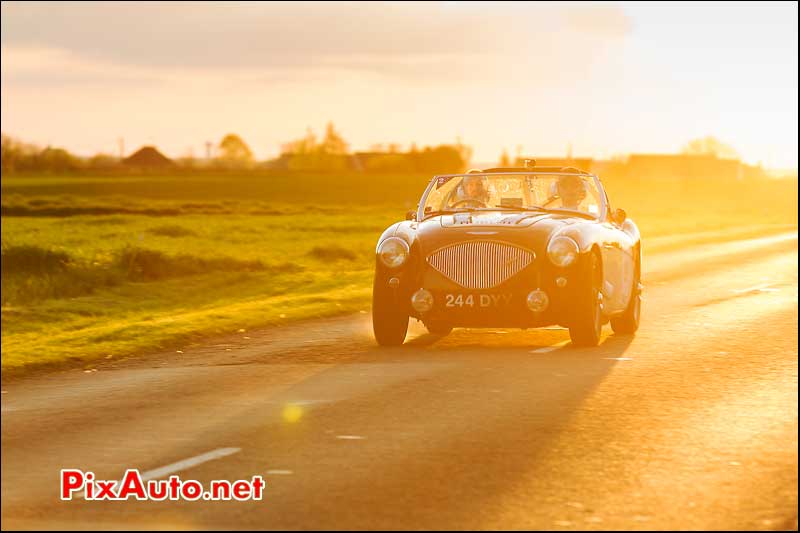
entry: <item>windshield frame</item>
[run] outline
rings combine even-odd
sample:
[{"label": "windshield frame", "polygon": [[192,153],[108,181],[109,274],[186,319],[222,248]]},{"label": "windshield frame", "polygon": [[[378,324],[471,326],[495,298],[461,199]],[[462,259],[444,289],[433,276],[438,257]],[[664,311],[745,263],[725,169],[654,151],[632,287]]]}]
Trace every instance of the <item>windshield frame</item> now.
[{"label": "windshield frame", "polygon": [[[538,175],[547,176],[580,176],[586,178],[592,178],[594,184],[597,189],[600,203],[599,214],[595,216],[582,211],[560,208],[553,210],[561,212],[574,213],[584,217],[590,216],[599,222],[604,222],[608,214],[607,196],[600,180],[597,175],[585,172],[563,172],[541,171],[524,171],[523,170],[510,172],[492,172],[445,174],[441,174],[433,176],[421,197],[418,205],[416,217],[417,221],[421,221],[425,219],[424,207],[428,196],[435,185],[440,178],[451,178],[471,176],[473,177],[484,176],[511,176],[515,175],[524,176]],[[539,208],[534,209],[533,207],[520,207],[519,211],[523,212],[530,211],[538,211]],[[429,217],[437,216],[437,212],[429,213]],[[548,208],[540,208],[546,210]]]}]

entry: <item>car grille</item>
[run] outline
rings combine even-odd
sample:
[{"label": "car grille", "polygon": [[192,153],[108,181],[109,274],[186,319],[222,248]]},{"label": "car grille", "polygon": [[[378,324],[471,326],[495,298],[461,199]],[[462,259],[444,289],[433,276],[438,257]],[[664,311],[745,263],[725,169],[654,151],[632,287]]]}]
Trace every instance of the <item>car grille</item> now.
[{"label": "car grille", "polygon": [[520,247],[498,242],[488,241],[471,241],[448,246],[435,252],[428,257],[428,262],[431,266],[449,279],[465,288],[474,289],[486,289],[494,287],[506,281],[529,265],[536,258],[533,252]]}]

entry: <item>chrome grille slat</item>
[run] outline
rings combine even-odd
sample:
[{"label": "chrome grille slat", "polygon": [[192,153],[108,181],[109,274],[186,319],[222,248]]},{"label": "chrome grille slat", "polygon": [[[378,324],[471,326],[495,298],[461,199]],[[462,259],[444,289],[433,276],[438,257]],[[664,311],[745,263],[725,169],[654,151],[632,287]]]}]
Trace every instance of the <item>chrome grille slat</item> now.
[{"label": "chrome grille slat", "polygon": [[505,243],[493,241],[470,241],[452,245],[442,248],[428,256],[427,261],[432,267],[452,281],[466,288],[473,289],[488,289],[496,286],[511,278],[530,264],[534,259],[534,253],[523,248]]}]

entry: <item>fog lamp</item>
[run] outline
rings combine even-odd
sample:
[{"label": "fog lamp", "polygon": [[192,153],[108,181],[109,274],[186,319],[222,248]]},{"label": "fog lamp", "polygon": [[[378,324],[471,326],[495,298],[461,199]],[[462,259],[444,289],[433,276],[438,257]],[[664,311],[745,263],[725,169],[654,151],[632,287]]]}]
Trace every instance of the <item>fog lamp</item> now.
[{"label": "fog lamp", "polygon": [[434,301],[433,296],[430,292],[423,288],[421,288],[412,295],[411,300],[412,307],[419,313],[426,313],[432,309]]},{"label": "fog lamp", "polygon": [[527,307],[533,312],[540,313],[546,310],[549,304],[549,298],[545,292],[539,289],[536,289],[527,295],[526,303]]}]

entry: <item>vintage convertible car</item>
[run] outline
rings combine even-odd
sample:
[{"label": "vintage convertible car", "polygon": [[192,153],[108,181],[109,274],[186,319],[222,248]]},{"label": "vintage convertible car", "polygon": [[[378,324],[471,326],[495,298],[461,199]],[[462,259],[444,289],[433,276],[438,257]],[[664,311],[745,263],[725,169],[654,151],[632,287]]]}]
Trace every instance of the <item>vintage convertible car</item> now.
[{"label": "vintage convertible car", "polygon": [[573,345],[594,346],[600,341],[602,325],[608,322],[617,334],[631,334],[638,329],[641,306],[641,251],[639,230],[622,209],[612,210],[600,180],[594,175],[577,169],[528,165],[524,168],[495,168],[434,177],[424,192],[417,209],[384,231],[377,243],[372,312],[374,336],[380,345],[401,345],[405,340],[410,316],[421,320],[432,334],[446,335],[455,327],[525,328],[560,325],[568,328]]}]

